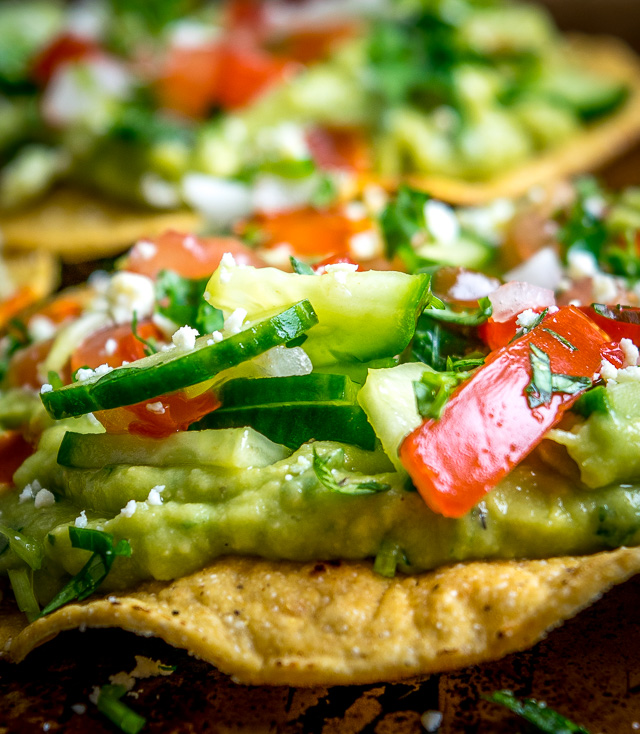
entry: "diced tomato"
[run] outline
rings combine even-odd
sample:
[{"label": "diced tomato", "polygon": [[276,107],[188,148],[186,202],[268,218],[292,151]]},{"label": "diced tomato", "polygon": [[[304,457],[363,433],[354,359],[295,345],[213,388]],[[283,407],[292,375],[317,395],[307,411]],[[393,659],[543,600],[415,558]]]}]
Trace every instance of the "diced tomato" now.
[{"label": "diced tomato", "polygon": [[[134,335],[130,324],[122,324],[101,329],[90,336],[78,347],[72,356],[70,366],[72,375],[78,368],[87,367],[93,369],[105,363],[114,368],[121,366],[124,361],[133,362],[146,356],[145,345]],[[146,340],[164,340],[164,335],[150,320],[138,323],[137,332],[140,337]]]},{"label": "diced tomato", "polygon": [[[162,235],[134,246],[122,262],[122,268],[127,270],[154,278],[163,270],[172,270],[187,278],[203,278],[209,276],[218,266],[223,254],[230,252],[238,264],[251,265],[258,267],[264,266],[264,262],[249,248],[236,238],[230,237],[211,237],[203,238],[168,230]],[[154,248],[148,248],[149,243]]]},{"label": "diced tomato", "polygon": [[595,308],[591,306],[584,306],[579,309],[596,323],[614,340],[619,341],[623,338],[631,339],[636,345],[640,345],[640,308],[624,306],[606,306],[598,304]]},{"label": "diced tomato", "polygon": [[282,81],[296,70],[296,65],[285,59],[278,58],[255,46],[247,44],[235,44],[231,42],[223,45],[221,53],[219,85],[216,100],[225,109],[231,110],[245,107],[272,86]]},{"label": "diced tomato", "polygon": [[310,207],[269,215],[258,215],[252,222],[258,229],[264,238],[264,246],[271,247],[286,243],[291,246],[294,253],[305,255],[347,256],[349,252],[349,244],[353,235],[371,228],[372,224],[368,218],[360,219],[355,221],[348,218],[338,208],[321,210]]},{"label": "diced tomato", "polygon": [[335,46],[342,41],[351,38],[358,33],[360,26],[356,23],[345,23],[316,28],[307,28],[296,31],[279,42],[277,46],[279,51],[283,53],[288,57],[305,64],[320,60],[327,57]]},{"label": "diced tomato", "polygon": [[4,328],[12,318],[37,300],[37,294],[28,286],[24,286],[15,291],[11,296],[0,302],[0,331]]},{"label": "diced tomato", "polygon": [[[433,511],[449,517],[460,517],[466,513],[535,447],[580,395],[554,392],[547,403],[531,409],[525,389],[531,380],[530,345],[534,344],[548,355],[552,373],[592,378],[600,370],[602,348],[610,341],[609,336],[575,307],[568,307],[546,317],[542,324],[502,349],[493,352],[481,368],[455,391],[438,420],[428,419],[403,441],[399,456],[420,493]],[[576,349],[563,344],[558,335],[569,341]]]},{"label": "diced tomato", "polygon": [[156,91],[161,106],[186,116],[199,119],[207,116],[217,102],[217,94],[220,76],[221,51],[218,41],[193,47],[187,46],[174,46],[169,49],[163,68],[156,82]]},{"label": "diced tomato", "polygon": [[0,432],[0,484],[11,484],[14,473],[24,461],[27,458],[34,452],[34,448],[22,435],[19,431],[11,430]]},{"label": "diced tomato", "polygon": [[188,426],[219,407],[220,402],[213,392],[209,390],[195,396],[189,396],[182,390],[129,406],[102,411],[97,411],[95,415],[109,433],[129,433],[157,437],[166,436],[181,430],[186,430]]},{"label": "diced tomato", "polygon": [[49,81],[59,66],[65,63],[99,55],[100,49],[96,42],[90,39],[70,34],[63,34],[54,39],[49,45],[40,52],[33,62],[32,73],[36,81],[43,85]]},{"label": "diced tomato", "polygon": [[79,290],[74,291],[72,290],[60,294],[38,307],[34,314],[46,317],[51,320],[54,324],[58,325],[68,320],[76,318],[81,314],[87,298],[87,291]]},{"label": "diced tomato", "polygon": [[320,168],[327,169],[345,169],[350,171],[363,172],[370,170],[372,166],[370,149],[361,131],[352,129],[344,129],[316,127],[307,132],[307,142],[313,159]]},{"label": "diced tomato", "polygon": [[245,38],[251,38],[257,41],[261,39],[264,35],[266,30],[265,17],[265,12],[266,8],[263,0],[231,0],[223,5],[225,14],[224,22],[224,26],[235,36],[241,35]]},{"label": "diced tomato", "polygon": [[[38,368],[45,360],[52,346],[53,338],[45,341],[38,342],[15,352],[10,359],[6,380],[9,387],[29,387],[33,389],[39,389],[42,383]],[[71,377],[67,368],[60,376],[63,382],[69,382]]]}]

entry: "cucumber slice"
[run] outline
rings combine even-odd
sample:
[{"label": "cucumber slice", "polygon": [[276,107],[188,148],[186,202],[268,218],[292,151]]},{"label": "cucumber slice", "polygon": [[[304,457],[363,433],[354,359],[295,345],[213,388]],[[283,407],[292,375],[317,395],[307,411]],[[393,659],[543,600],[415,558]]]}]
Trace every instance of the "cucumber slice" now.
[{"label": "cucumber slice", "polygon": [[283,446],[276,444],[250,427],[229,429],[180,432],[161,439],[132,435],[65,433],[57,457],[58,464],[68,467],[87,469],[100,468],[111,465],[138,465],[163,467],[180,466],[215,466],[232,469],[267,466],[288,457],[291,452]]},{"label": "cucumber slice", "polygon": [[224,384],[218,394],[224,409],[305,402],[326,402],[339,401],[355,403],[358,388],[348,377],[338,374],[313,374],[284,377],[262,378],[243,378],[232,380]]},{"label": "cucumber slice", "polygon": [[422,419],[417,409],[413,386],[413,381],[419,381],[424,373],[432,369],[421,363],[407,363],[388,369],[371,370],[364,386],[359,393],[358,400],[366,413],[387,455],[399,471],[405,471],[398,456],[398,450],[404,438],[422,423]]},{"label": "cucumber slice", "polygon": [[461,236],[455,243],[448,245],[437,243],[430,243],[420,246],[417,250],[417,254],[425,259],[441,265],[459,266],[467,268],[480,270],[486,267],[495,255],[495,249],[485,242],[470,236]]},{"label": "cucumber slice", "polygon": [[224,311],[225,317],[237,308],[246,308],[250,320],[261,318],[266,311],[284,306],[304,298],[311,300],[318,314],[319,324],[308,336],[303,346],[314,366],[331,365],[341,362],[360,362],[394,356],[402,352],[413,336],[417,317],[421,312],[429,295],[429,276],[425,274],[413,275],[390,271],[334,272],[321,275],[300,275],[269,268],[237,267],[223,264],[212,274],[204,296],[212,305]]},{"label": "cucumber slice", "polygon": [[274,442],[282,444],[294,450],[312,439],[320,441],[337,441],[358,446],[366,450],[374,450],[376,441],[375,434],[363,410],[356,404],[348,402],[314,403],[278,404],[255,407],[219,409],[204,417],[199,423],[194,425],[198,428],[224,428],[250,426]]},{"label": "cucumber slice", "polygon": [[274,347],[297,338],[317,323],[317,316],[308,300],[302,300],[278,314],[259,322],[239,333],[214,344],[207,344],[208,336],[199,337],[195,349],[187,352],[176,349],[157,353],[139,360],[130,365],[118,368],[100,378],[91,378],[41,395],[45,408],[56,419],[80,415],[95,411],[130,405],[206,381],[221,371],[250,359]]}]

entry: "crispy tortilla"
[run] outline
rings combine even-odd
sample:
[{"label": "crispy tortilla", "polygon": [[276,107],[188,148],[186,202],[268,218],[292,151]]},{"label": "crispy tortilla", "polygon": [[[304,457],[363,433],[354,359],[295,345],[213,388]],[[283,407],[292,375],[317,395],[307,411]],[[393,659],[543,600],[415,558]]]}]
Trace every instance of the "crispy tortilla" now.
[{"label": "crispy tortilla", "polygon": [[37,249],[60,255],[66,262],[79,262],[118,254],[141,238],[154,236],[172,228],[181,231],[197,231],[202,224],[201,217],[196,213],[183,210],[164,212],[157,212],[131,207],[101,199],[97,195],[73,189],[62,188],[54,191],[44,199],[27,209],[17,212],[0,214],[0,227],[6,246],[18,249]]},{"label": "crispy tortilla", "polygon": [[[569,54],[586,68],[622,81],[628,85],[630,93],[626,103],[614,114],[587,127],[572,140],[555,149],[551,149],[505,173],[490,180],[481,182],[469,182],[444,176],[408,175],[402,181],[428,192],[434,197],[451,203],[465,205],[481,205],[497,198],[521,196],[534,186],[551,182],[596,169],[624,153],[640,136],[640,60],[627,45],[615,38],[594,38],[577,34],[569,37]],[[396,189],[398,181],[384,183],[386,188]]]},{"label": "crispy tortilla", "polygon": [[133,592],[125,592],[70,605],[28,626],[18,612],[4,616],[0,625],[0,648],[11,661],[20,662],[31,650],[65,630],[81,627],[117,627],[146,636],[156,636],[205,660],[242,683],[304,686],[365,683],[394,680],[459,668],[497,658],[532,646],[553,628],[599,597],[605,590],[640,571],[640,549],[620,549],[590,556],[557,558],[544,561],[503,561],[460,564],[425,574],[388,579],[374,573],[369,563],[300,564],[241,558],[222,558],[206,569],[173,582],[150,582]]}]

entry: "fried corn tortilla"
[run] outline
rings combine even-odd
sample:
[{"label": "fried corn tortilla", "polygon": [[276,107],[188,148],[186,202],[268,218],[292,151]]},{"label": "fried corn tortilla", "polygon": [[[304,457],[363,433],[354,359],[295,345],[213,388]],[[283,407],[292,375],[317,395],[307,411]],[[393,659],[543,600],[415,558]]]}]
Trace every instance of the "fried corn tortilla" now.
[{"label": "fried corn tortilla", "polygon": [[32,650],[63,631],[79,627],[118,627],[146,636],[154,635],[209,662],[246,684],[283,684],[301,686],[368,683],[445,671],[498,658],[535,644],[545,633],[582,609],[613,585],[622,582],[640,570],[640,549],[621,549],[589,556],[557,558],[544,561],[507,561],[460,564],[425,574],[388,579],[374,573],[369,563],[308,564],[280,563],[244,558],[224,558],[199,572],[170,583],[150,582],[136,590],[70,605],[30,625],[17,613],[3,617],[0,627],[0,648],[11,661],[19,662]]},{"label": "fried corn tortilla", "polygon": [[78,262],[118,254],[140,238],[154,236],[168,229],[176,229],[180,231],[196,231],[201,224],[201,217],[195,213],[182,210],[166,212],[155,212],[126,206],[103,199],[96,195],[75,189],[58,189],[30,208],[13,213],[0,213],[0,227],[6,246],[18,249],[35,249],[59,255],[67,262]]},{"label": "fried corn tortilla", "polygon": [[[586,68],[625,82],[630,90],[627,103],[611,116],[592,125],[563,145],[546,151],[526,163],[491,180],[475,183],[447,177],[424,175],[407,176],[406,181],[416,187],[424,190],[436,198],[457,204],[481,205],[497,198],[521,196],[534,186],[566,178],[579,173],[594,170],[621,155],[634,144],[640,134],[640,61],[627,45],[615,38],[594,38],[577,34],[570,37],[568,53]],[[388,181],[385,186],[394,190],[398,183]]]}]

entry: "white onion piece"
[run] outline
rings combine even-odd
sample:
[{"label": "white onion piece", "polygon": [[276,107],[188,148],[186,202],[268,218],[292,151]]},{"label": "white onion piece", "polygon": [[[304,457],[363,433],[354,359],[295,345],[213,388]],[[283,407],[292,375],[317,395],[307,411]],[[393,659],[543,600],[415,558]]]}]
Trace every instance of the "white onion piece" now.
[{"label": "white onion piece", "polygon": [[555,297],[553,291],[524,282],[512,281],[501,286],[488,296],[493,308],[492,319],[499,323],[504,322],[528,309],[546,308],[555,306]]},{"label": "white onion piece", "polygon": [[510,271],[506,273],[504,277],[506,281],[521,281],[544,288],[557,290],[563,277],[563,269],[555,249],[551,247],[546,247],[541,249],[528,259]]}]

